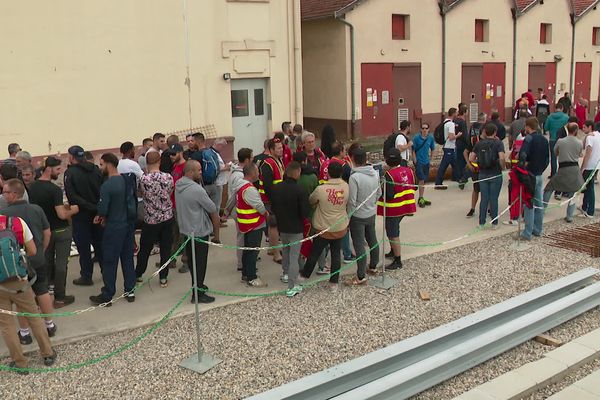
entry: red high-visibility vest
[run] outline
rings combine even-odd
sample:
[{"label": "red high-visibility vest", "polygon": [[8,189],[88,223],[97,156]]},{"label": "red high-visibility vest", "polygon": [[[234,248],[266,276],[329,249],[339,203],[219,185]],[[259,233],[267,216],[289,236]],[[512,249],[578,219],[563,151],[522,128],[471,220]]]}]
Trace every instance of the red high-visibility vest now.
[{"label": "red high-visibility vest", "polygon": [[[271,156],[269,156],[263,161],[263,165],[266,164],[272,169],[273,173],[273,185],[280,184],[283,180],[284,172],[284,168],[282,162],[278,160]],[[264,187],[264,183],[262,173],[259,176],[259,191],[261,198],[264,202],[270,202],[265,192]],[[261,167],[262,170],[262,164]]]},{"label": "red high-visibility vest", "polygon": [[332,158],[325,161],[321,164],[319,178],[319,184],[323,184],[327,181],[329,180],[328,168],[331,163],[334,162],[341,164],[343,168],[347,163],[345,160],[340,159],[336,157],[332,157]]},{"label": "red high-visibility vest", "polygon": [[415,186],[415,179],[413,171],[407,167],[399,166],[389,170],[385,175],[385,180],[394,182],[394,199],[387,201],[381,196],[377,203],[377,211],[378,215],[383,215],[383,209],[386,208],[386,216],[393,217],[397,217],[416,213]]},{"label": "red high-visibility vest", "polygon": [[519,163],[519,154],[521,149],[524,142],[524,138],[522,139],[513,141],[513,146],[511,154],[511,167],[514,166]]},{"label": "red high-visibility vest", "polygon": [[250,183],[247,183],[240,188],[237,194],[237,202],[236,206],[237,218],[237,222],[240,232],[245,233],[252,231],[264,224],[266,220],[265,216],[261,214],[246,202],[243,196],[245,191],[255,186]]}]

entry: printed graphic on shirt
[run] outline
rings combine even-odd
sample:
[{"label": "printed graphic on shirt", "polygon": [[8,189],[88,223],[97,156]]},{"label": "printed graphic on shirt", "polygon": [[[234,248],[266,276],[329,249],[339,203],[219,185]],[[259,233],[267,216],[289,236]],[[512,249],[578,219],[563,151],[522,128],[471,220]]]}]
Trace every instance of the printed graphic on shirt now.
[{"label": "printed graphic on shirt", "polygon": [[344,201],[344,190],[342,189],[336,189],[330,188],[332,189],[327,189],[328,197],[327,199],[331,204],[336,205],[343,205]]}]

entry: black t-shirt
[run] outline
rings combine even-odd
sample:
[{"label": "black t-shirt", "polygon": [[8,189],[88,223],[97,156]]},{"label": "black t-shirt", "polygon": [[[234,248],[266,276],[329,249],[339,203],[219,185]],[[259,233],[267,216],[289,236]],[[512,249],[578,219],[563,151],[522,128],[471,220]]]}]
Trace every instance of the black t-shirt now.
[{"label": "black t-shirt", "polygon": [[462,132],[462,134],[456,141],[457,148],[462,149],[464,149],[468,147],[467,135],[468,133],[468,128],[467,124],[465,120],[461,118],[457,118],[454,120],[455,126],[455,134],[458,134]]},{"label": "black t-shirt", "polygon": [[466,149],[470,152],[474,151],[473,150],[474,145],[480,140],[480,136],[483,132],[484,124],[483,124],[479,122],[474,122],[471,126],[468,136]]},{"label": "black t-shirt", "polygon": [[63,205],[63,192],[57,185],[49,181],[37,180],[30,185],[28,192],[29,198],[29,203],[36,204],[44,211],[50,225],[51,230],[63,229],[68,227],[68,221],[60,219],[57,214],[55,207]]},{"label": "black t-shirt", "polygon": [[481,165],[481,160],[479,160],[480,168],[479,174],[479,178],[481,179],[499,174],[502,172],[501,163],[503,160],[500,158],[499,153],[504,152],[504,146],[503,142],[498,139],[490,139],[486,138],[478,141],[473,148],[473,152],[479,156],[479,152],[481,149],[490,145],[493,150],[493,154],[495,155],[495,160],[494,165],[490,168],[483,168]]}]

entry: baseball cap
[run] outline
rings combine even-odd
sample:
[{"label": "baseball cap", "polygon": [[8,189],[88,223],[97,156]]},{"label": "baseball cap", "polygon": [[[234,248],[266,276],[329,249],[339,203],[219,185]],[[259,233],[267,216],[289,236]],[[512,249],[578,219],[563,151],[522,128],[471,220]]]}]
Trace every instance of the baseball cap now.
[{"label": "baseball cap", "polygon": [[184,150],[182,146],[179,144],[177,143],[172,145],[168,148],[173,152],[170,153],[175,154],[181,152],[185,151]]},{"label": "baseball cap", "polygon": [[43,165],[43,169],[50,167],[54,167],[59,166],[62,164],[62,161],[59,159],[53,156],[49,156],[45,158]]},{"label": "baseball cap", "polygon": [[73,146],[72,146],[68,149],[68,153],[77,159],[84,159],[84,150],[81,146],[75,145]]},{"label": "baseball cap", "polygon": [[386,162],[387,160],[392,161],[401,161],[402,159],[401,153],[399,149],[395,148],[393,148],[389,150],[387,155],[386,158]]}]

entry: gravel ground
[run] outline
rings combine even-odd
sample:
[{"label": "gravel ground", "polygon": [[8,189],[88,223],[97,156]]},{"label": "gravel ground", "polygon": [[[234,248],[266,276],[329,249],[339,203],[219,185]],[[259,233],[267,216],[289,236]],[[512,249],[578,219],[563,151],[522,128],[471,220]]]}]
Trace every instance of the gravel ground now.
[{"label": "gravel ground", "polygon": [[547,398],[559,392],[566,387],[571,385],[577,381],[587,376],[593,372],[600,369],[600,359],[596,359],[596,360],[583,366],[572,373],[568,375],[561,381],[555,384],[549,386],[533,395],[529,396],[526,400],[542,400]]},{"label": "gravel ground", "polygon": [[[534,241],[532,251],[512,253],[508,247],[514,241],[504,236],[405,261],[405,269],[393,273],[400,283],[387,293],[370,287],[347,288],[333,294],[324,288],[311,289],[293,299],[278,297],[236,304],[202,313],[202,336],[207,352],[225,361],[203,376],[178,368],[178,362],[195,352],[194,318],[187,317],[171,320],[132,349],[107,361],[71,372],[23,376],[1,372],[0,399],[45,398],[85,399],[104,398],[140,399],[173,398],[236,399],[257,393],[356,357],[466,315],[588,266],[600,267],[600,261],[587,255],[547,246],[542,238]],[[522,364],[540,358],[549,348],[531,340],[516,349],[421,394],[419,399],[443,399],[450,398]],[[144,329],[140,328],[58,347],[58,366],[81,362],[107,353],[142,333]],[[596,309],[552,331],[552,335],[567,341],[600,326],[600,311]],[[549,232],[572,227],[560,221],[546,225]],[[417,297],[417,289],[429,290],[432,299],[427,303]],[[35,356],[31,366],[40,366],[40,360]],[[587,222],[578,218],[577,225]]]}]

